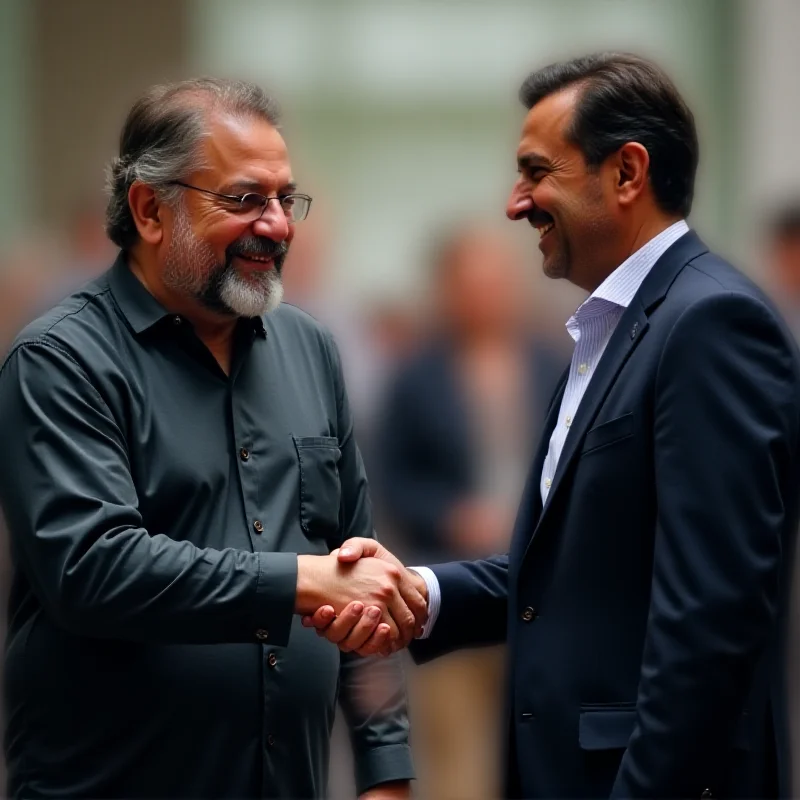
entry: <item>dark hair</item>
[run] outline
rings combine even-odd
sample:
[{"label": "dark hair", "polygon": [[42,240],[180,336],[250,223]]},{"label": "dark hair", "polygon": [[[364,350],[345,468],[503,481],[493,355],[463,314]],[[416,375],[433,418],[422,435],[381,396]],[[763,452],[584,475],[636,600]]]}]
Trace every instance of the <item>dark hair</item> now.
[{"label": "dark hair", "polygon": [[119,155],[107,168],[107,190],[109,197],[106,213],[106,232],[110,239],[124,251],[137,242],[138,234],[128,203],[128,191],[136,179],[154,187],[165,202],[176,202],[178,189],[170,184],[203,166],[199,144],[207,134],[207,122],[210,111],[220,110],[239,116],[251,116],[263,119],[278,128],[280,113],[276,102],[259,87],[248,82],[213,78],[200,78],[153,87],[136,101],[128,114],[121,133]]},{"label": "dark hair", "polygon": [[549,65],[532,73],[524,82],[519,93],[521,102],[529,109],[546,97],[568,87],[579,85],[580,91],[573,117],[566,132],[567,139],[581,150],[590,168],[597,166],[627,142],[637,141],[647,149],[650,159],[650,184],[659,207],[665,212],[688,216],[691,209],[699,152],[697,136],[693,115],[670,79],[657,65],[633,54],[599,53]]}]

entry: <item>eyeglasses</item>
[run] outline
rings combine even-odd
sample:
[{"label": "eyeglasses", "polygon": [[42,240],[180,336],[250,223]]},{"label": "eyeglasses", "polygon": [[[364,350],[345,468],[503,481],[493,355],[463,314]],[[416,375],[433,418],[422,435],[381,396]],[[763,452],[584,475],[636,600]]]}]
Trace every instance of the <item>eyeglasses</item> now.
[{"label": "eyeglasses", "polygon": [[310,209],[312,199],[309,195],[295,193],[278,196],[269,197],[256,193],[248,193],[241,195],[229,195],[202,188],[178,181],[171,181],[170,184],[193,190],[225,200],[229,208],[230,212],[241,218],[243,222],[253,222],[262,216],[270,200],[277,200],[287,220],[291,224],[299,222],[306,218]]}]

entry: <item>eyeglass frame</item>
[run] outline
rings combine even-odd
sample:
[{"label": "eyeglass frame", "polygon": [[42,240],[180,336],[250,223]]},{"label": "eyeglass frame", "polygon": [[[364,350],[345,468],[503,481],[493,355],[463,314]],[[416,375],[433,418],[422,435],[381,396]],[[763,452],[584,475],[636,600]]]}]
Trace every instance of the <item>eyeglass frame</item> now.
[{"label": "eyeglass frame", "polygon": [[286,214],[282,207],[281,202],[288,198],[297,197],[307,201],[308,205],[305,216],[301,219],[286,220],[292,225],[307,219],[312,203],[312,198],[308,195],[302,193],[292,192],[285,195],[266,196],[256,192],[250,192],[240,195],[230,195],[199,187],[178,180],[168,181],[168,185],[176,185],[186,189],[191,189],[212,196],[218,197],[242,205],[245,197],[252,196],[262,198],[264,201],[260,214],[252,221],[254,222],[262,217],[268,206],[270,200],[278,200],[284,215]]}]

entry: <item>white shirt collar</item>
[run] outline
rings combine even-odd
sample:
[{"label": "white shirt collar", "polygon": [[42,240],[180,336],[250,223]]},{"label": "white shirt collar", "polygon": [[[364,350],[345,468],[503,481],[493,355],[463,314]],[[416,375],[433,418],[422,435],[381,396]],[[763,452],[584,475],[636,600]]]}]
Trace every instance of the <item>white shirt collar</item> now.
[{"label": "white shirt collar", "polygon": [[594,299],[601,299],[620,307],[627,308],[646,277],[657,261],[671,245],[690,230],[685,220],[680,220],[657,235],[636,251],[611,273],[580,307],[575,316],[579,315],[581,310]]}]

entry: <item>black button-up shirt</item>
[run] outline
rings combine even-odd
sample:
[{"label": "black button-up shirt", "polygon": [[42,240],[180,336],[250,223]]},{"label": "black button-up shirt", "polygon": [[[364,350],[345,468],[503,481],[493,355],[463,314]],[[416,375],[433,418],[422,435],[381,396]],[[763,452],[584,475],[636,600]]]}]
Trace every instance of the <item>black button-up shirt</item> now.
[{"label": "black button-up shirt", "polygon": [[[167,314],[119,258],[111,270],[23,330],[0,370],[0,496],[11,537],[14,566],[6,662],[6,747],[11,795],[29,797],[319,797],[325,793],[330,735],[337,699],[342,703],[353,737],[358,789],[412,776],[400,666],[345,656],[293,616],[298,554],[326,554],[348,536],[372,536],[371,511],[363,465],[354,438],[337,350],[328,334],[308,316],[287,304],[261,319],[239,321],[230,376],[226,376],[185,319]],[[383,706],[377,713],[370,697],[370,673],[378,670]]]}]

